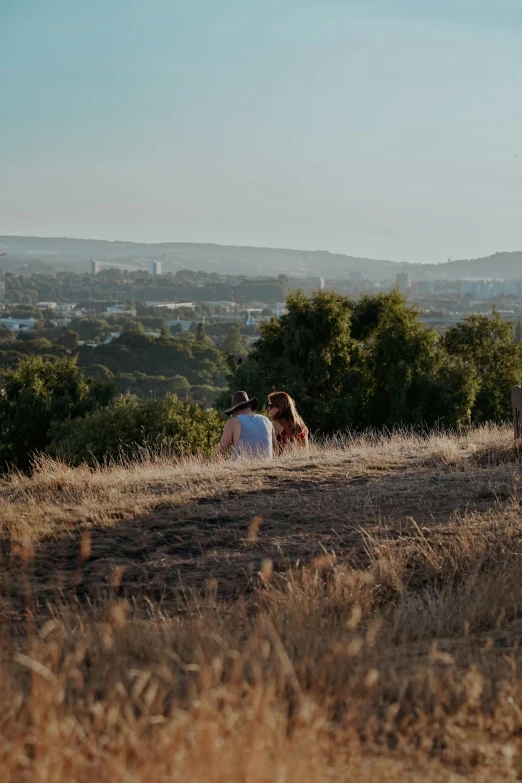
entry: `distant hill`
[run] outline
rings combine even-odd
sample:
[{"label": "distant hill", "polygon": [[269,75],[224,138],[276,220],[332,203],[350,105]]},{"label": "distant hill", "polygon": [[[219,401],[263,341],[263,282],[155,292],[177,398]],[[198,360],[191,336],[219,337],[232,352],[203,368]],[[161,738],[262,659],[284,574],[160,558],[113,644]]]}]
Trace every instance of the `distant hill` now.
[{"label": "distant hill", "polygon": [[484,258],[454,261],[441,264],[427,264],[405,263],[355,257],[323,251],[311,251],[190,243],[140,243],[85,239],[0,236],[0,252],[7,252],[6,269],[17,267],[21,263],[40,260],[61,269],[76,271],[88,271],[90,258],[124,264],[133,264],[153,259],[162,260],[164,271],[174,271],[181,268],[256,276],[270,276],[282,273],[294,276],[348,277],[351,271],[359,270],[370,280],[394,280],[397,272],[410,271],[413,277],[418,279],[480,277],[522,278],[522,252],[500,253]]},{"label": "distant hill", "polygon": [[420,270],[419,276],[432,278],[436,277],[440,279],[485,278],[522,279],[522,250],[513,252],[501,252],[482,258],[451,261],[440,264],[409,264],[404,266],[409,267],[414,275]]}]

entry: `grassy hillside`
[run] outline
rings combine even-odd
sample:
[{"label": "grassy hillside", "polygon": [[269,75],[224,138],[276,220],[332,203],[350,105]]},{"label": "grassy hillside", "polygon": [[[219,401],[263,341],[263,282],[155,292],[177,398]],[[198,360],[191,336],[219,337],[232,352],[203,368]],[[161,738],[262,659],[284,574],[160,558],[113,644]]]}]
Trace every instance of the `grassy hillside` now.
[{"label": "grassy hillside", "polygon": [[0,581],[1,665],[0,763],[5,781],[97,781],[248,783],[341,781],[484,781],[521,779],[522,687],[520,640],[522,595],[520,503],[520,455],[509,429],[480,429],[461,437],[364,437],[313,448],[308,456],[292,455],[269,464],[173,463],[159,456],[94,472],[42,460],[32,479],[14,474],[0,483],[2,565]]}]

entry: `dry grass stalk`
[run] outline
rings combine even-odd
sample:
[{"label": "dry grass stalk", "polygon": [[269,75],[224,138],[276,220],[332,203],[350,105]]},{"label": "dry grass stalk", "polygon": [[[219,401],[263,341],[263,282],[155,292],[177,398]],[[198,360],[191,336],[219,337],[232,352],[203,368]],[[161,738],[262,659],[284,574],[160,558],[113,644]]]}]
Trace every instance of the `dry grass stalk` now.
[{"label": "dry grass stalk", "polygon": [[312,447],[309,455],[297,454],[237,471],[229,464],[155,458],[90,470],[41,460],[32,479],[13,474],[0,484],[2,531],[0,678],[0,763],[5,781],[185,781],[236,782],[352,780],[398,781],[521,780],[522,687],[520,642],[522,597],[519,487],[520,457],[508,428],[483,428],[461,436],[396,434],[382,439],[372,434]]}]

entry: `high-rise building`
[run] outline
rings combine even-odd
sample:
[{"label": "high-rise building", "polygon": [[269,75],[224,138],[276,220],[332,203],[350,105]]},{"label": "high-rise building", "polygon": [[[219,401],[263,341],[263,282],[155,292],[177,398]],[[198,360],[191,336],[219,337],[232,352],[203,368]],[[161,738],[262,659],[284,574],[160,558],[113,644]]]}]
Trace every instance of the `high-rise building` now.
[{"label": "high-rise building", "polygon": [[505,284],[505,292],[507,295],[522,296],[522,281],[510,281]]},{"label": "high-rise building", "polygon": [[161,261],[151,260],[148,264],[148,274],[151,276],[161,276],[162,272],[162,265]]},{"label": "high-rise building", "polygon": [[412,284],[411,275],[408,271],[405,273],[398,273],[396,276],[396,284],[401,291],[406,291],[410,289]]},{"label": "high-rise building", "polygon": [[93,259],[91,261],[91,274],[94,275],[98,274],[100,270],[100,262]]}]

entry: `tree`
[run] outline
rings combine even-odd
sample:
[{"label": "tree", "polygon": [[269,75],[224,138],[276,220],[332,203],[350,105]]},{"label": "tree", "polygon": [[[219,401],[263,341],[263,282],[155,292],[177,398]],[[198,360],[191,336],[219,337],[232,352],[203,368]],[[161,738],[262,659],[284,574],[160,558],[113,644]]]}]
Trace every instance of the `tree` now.
[{"label": "tree", "polygon": [[78,333],[73,330],[68,329],[57,339],[57,343],[70,350],[74,350],[78,346],[79,338]]},{"label": "tree", "polygon": [[168,340],[171,338],[171,334],[165,322],[163,322],[160,329],[160,338],[163,340]]},{"label": "tree", "polygon": [[15,337],[15,336],[10,328],[8,327],[2,325],[1,327],[0,325],[0,341],[13,341]]},{"label": "tree", "polygon": [[389,293],[373,297],[363,297],[354,308],[352,319],[352,331],[363,343],[359,364],[361,370],[360,383],[363,399],[359,411],[359,426],[430,425],[440,422],[449,427],[459,427],[466,423],[476,390],[472,377],[467,375],[457,363],[447,361],[436,333],[427,329],[419,322],[417,310],[407,305],[404,297],[396,289]]},{"label": "tree", "polygon": [[70,329],[77,332],[81,341],[98,341],[105,338],[109,332],[109,327],[106,321],[96,318],[73,318],[69,325]]},{"label": "tree", "polygon": [[246,356],[246,352],[242,342],[241,331],[238,325],[233,325],[229,330],[221,346],[221,351],[234,357]]},{"label": "tree", "polygon": [[247,362],[240,365],[230,379],[230,390],[246,388],[250,394],[263,398],[274,389],[282,389],[297,399],[299,408],[312,428],[328,433],[349,425],[351,412],[344,405],[340,411],[339,401],[346,398],[352,378],[351,360],[358,347],[350,335],[352,304],[350,300],[336,293],[319,293],[309,299],[298,291],[288,297],[287,304],[288,311],[279,321],[273,319],[261,327],[261,337],[254,345]]},{"label": "tree", "polygon": [[[359,429],[403,424],[421,426],[442,421],[446,427],[460,427],[468,421],[477,390],[473,368],[467,368],[458,359],[448,358],[436,333],[423,327],[414,308],[409,307],[401,294],[395,290],[387,294],[363,298],[357,303],[334,292],[318,292],[309,299],[300,293],[292,294],[287,301],[288,314],[261,326],[261,338],[254,346],[246,362],[233,370],[229,378],[230,391],[243,387],[252,395],[263,397],[275,389],[285,390],[296,399],[299,409],[312,430],[327,434],[350,427]],[[219,404],[227,402],[224,395]]]},{"label": "tree", "polygon": [[203,343],[207,340],[207,336],[205,331],[205,327],[203,323],[199,322],[197,325],[195,338],[197,343]]},{"label": "tree", "polygon": [[444,338],[445,349],[451,357],[459,358],[477,377],[478,390],[471,413],[474,423],[490,421],[501,422],[510,418],[511,414],[510,396],[512,387],[520,383],[522,379],[522,345],[514,343],[513,324],[503,321],[498,312],[494,311],[491,317],[484,315],[472,315],[448,330]]},{"label": "tree", "polygon": [[4,469],[10,464],[26,471],[30,466],[32,457],[37,452],[44,451],[48,444],[50,428],[54,423],[83,416],[101,406],[107,405],[115,394],[114,386],[86,379],[79,370],[75,359],[65,358],[52,363],[39,356],[30,356],[21,360],[17,368],[5,373],[3,394],[0,398],[0,460]]},{"label": "tree", "polygon": [[169,383],[171,392],[175,394],[179,398],[183,400],[188,400],[191,390],[191,386],[187,378],[181,375],[177,374],[171,378]]},{"label": "tree", "polygon": [[91,378],[100,382],[105,383],[111,383],[114,379],[114,375],[109,368],[103,365],[99,364],[94,364],[81,369],[87,378]]}]

